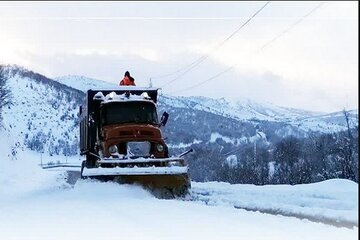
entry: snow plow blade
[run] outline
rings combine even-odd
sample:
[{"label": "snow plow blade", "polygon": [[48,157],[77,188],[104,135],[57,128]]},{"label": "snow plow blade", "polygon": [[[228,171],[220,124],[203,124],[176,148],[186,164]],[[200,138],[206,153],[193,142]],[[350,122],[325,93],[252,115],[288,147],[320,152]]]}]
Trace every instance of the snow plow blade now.
[{"label": "snow plow blade", "polygon": [[152,191],[155,196],[162,198],[172,198],[178,196],[185,196],[191,186],[188,174],[188,167],[185,163],[184,159],[178,158],[164,158],[160,159],[146,158],[140,158],[136,159],[125,159],[121,160],[111,159],[104,159],[97,161],[97,167],[89,168],[82,166],[81,175],[82,178],[93,178],[104,181],[112,181],[124,184],[138,184]]}]

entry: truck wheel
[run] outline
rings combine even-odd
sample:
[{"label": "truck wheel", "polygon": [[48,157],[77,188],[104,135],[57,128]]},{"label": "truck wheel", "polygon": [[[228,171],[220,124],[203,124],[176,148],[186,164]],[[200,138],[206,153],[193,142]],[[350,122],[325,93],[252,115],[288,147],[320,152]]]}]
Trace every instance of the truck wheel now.
[{"label": "truck wheel", "polygon": [[95,167],[96,157],[93,156],[89,154],[87,155],[86,156],[86,165],[84,165],[88,168],[92,168]]},{"label": "truck wheel", "polygon": [[86,160],[82,161],[81,168],[81,174],[80,175],[81,179],[85,179],[87,178],[83,176],[83,170],[86,165],[86,161],[84,161]]}]

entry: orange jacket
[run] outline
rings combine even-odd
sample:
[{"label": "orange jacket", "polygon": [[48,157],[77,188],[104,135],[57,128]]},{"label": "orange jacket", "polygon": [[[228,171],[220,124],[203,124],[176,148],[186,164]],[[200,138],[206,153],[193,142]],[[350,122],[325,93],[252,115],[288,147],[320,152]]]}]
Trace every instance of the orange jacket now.
[{"label": "orange jacket", "polygon": [[130,78],[126,76],[121,80],[119,85],[123,85],[128,86],[130,85],[135,86],[134,80],[132,77],[130,80]]}]

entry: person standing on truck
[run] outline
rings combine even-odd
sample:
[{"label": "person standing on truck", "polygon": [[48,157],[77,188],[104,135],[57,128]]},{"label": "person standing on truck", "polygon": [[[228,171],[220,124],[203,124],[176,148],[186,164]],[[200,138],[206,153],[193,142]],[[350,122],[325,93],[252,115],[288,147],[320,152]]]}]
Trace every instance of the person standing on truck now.
[{"label": "person standing on truck", "polygon": [[134,83],[135,79],[132,77],[131,78],[129,71],[126,71],[124,75],[124,78],[120,81],[119,85],[121,86],[125,85],[126,86],[135,86],[135,81]]}]

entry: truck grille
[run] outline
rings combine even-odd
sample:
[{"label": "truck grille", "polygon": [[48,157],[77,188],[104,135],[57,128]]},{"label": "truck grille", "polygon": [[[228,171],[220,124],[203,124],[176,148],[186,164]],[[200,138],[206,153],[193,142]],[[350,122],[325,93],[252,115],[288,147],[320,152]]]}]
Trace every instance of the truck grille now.
[{"label": "truck grille", "polygon": [[138,156],[149,157],[150,155],[150,151],[151,143],[147,141],[145,142],[128,142],[127,147],[127,151],[128,155],[133,156]]}]

